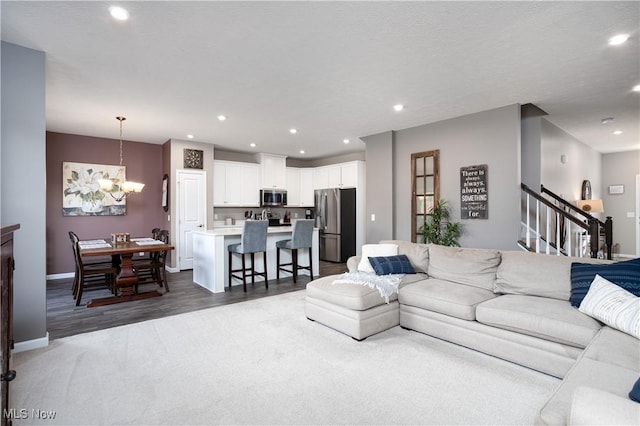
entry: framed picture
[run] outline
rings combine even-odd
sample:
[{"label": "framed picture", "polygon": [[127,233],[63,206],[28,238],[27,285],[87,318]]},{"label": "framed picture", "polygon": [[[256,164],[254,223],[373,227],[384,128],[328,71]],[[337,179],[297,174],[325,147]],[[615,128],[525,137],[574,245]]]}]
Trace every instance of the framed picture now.
[{"label": "framed picture", "polygon": [[621,185],[611,185],[608,187],[608,191],[610,195],[619,195],[624,194],[624,185],[620,184]]},{"label": "framed picture", "polygon": [[118,202],[100,188],[99,179],[112,179],[115,184],[126,181],[126,166],[105,165],[85,163],[63,162],[62,184],[63,192],[63,216],[93,216],[126,215],[126,199]]},{"label": "framed picture", "polygon": [[201,150],[189,149],[185,148],[183,153],[184,159],[184,168],[197,169],[203,169],[203,151]]}]

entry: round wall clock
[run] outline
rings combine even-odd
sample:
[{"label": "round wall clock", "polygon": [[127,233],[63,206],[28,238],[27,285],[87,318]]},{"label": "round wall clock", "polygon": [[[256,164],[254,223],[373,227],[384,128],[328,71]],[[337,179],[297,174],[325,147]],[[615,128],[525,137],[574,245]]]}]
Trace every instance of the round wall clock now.
[{"label": "round wall clock", "polygon": [[203,169],[203,151],[201,150],[188,149],[184,149],[184,167],[194,169]]}]

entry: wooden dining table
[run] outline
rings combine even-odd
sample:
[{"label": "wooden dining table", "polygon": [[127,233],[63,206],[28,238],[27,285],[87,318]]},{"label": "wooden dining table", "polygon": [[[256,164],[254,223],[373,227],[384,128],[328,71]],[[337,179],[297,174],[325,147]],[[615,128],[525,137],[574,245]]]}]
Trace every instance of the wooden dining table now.
[{"label": "wooden dining table", "polygon": [[113,264],[119,266],[119,272],[116,278],[116,293],[114,296],[94,299],[87,303],[87,307],[96,307],[162,296],[162,293],[155,290],[140,292],[137,291],[138,278],[133,268],[133,257],[136,253],[169,251],[174,250],[174,246],[158,241],[151,243],[149,238],[132,238],[130,242],[126,243],[111,243],[110,240],[94,240],[90,242],[85,242],[81,241],[80,248],[80,255],[84,257],[107,256],[111,256]]}]

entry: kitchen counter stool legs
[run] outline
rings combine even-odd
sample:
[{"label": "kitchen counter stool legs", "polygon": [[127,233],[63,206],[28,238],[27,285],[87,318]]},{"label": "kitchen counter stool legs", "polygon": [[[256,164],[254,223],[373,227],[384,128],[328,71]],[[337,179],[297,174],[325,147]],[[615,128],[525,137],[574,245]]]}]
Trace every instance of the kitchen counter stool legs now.
[{"label": "kitchen counter stool legs", "polygon": [[[276,272],[276,278],[279,279],[281,270],[292,273],[294,283],[297,283],[297,275],[299,269],[309,270],[311,279],[313,278],[312,245],[313,237],[314,219],[298,219],[293,222],[292,238],[287,240],[281,240],[276,242],[276,255],[277,259]],[[309,250],[309,266],[300,266],[298,262],[298,250],[306,248]],[[280,249],[291,250],[291,263],[280,264]],[[282,267],[284,266],[291,266],[291,270]]]},{"label": "kitchen counter stool legs", "polygon": [[[264,276],[266,288],[268,288],[267,267],[267,259],[266,246],[268,221],[264,220],[256,221],[252,220],[244,222],[241,238],[241,243],[232,244],[227,247],[228,251],[228,277],[229,287],[231,287],[233,278],[241,279],[243,282],[243,289],[246,293],[246,282],[247,276],[251,276],[251,282],[255,283],[255,276]],[[255,267],[255,253],[263,253],[263,272],[256,272]],[[241,254],[242,268],[234,270],[232,267],[233,253]],[[250,254],[251,264],[251,270],[246,269],[245,254]],[[242,272],[241,276],[233,274],[236,272]]]}]

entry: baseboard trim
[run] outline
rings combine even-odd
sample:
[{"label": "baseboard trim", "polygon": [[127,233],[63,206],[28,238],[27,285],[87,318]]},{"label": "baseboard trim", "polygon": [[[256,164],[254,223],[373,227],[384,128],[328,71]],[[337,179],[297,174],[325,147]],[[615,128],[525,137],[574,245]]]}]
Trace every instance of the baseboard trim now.
[{"label": "baseboard trim", "polygon": [[180,272],[180,269],[171,267],[167,265],[165,265],[165,268],[168,272],[173,273]]},{"label": "baseboard trim", "polygon": [[70,272],[69,273],[65,273],[55,274],[46,275],[46,279],[49,280],[65,279],[70,278],[74,278],[75,274],[76,273]]},{"label": "baseboard trim", "polygon": [[49,343],[49,332],[46,332],[46,336],[41,338],[15,343],[14,346],[13,353],[17,353],[39,348],[47,347]]}]

